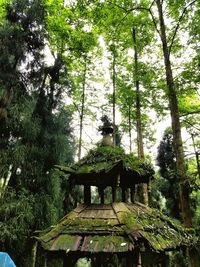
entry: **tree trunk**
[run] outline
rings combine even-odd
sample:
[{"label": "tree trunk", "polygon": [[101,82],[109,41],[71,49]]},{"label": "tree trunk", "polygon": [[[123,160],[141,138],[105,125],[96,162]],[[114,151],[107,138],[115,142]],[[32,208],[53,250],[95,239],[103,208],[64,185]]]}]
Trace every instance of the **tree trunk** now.
[{"label": "tree trunk", "polygon": [[116,126],[115,128],[116,122],[116,59],[115,46],[113,46],[112,49],[113,62],[112,63],[112,76],[113,92],[112,103],[113,105],[113,143],[115,147],[116,144]]},{"label": "tree trunk", "polygon": [[37,241],[33,244],[32,251],[32,262],[31,266],[34,267],[36,266],[36,260],[37,252],[37,248],[38,242]]},{"label": "tree trunk", "polygon": [[197,172],[200,180],[200,166],[199,157],[199,153],[196,148],[194,137],[194,136],[195,135],[191,134],[193,145],[195,155],[197,167]]},{"label": "tree trunk", "polygon": [[200,256],[197,249],[194,247],[195,248],[190,249],[188,253],[189,255],[189,260],[190,258],[189,263],[189,267],[198,267],[199,265],[200,260]]},{"label": "tree trunk", "polygon": [[131,131],[131,106],[129,103],[128,110],[128,123],[129,137],[129,146],[130,154],[132,151],[132,142],[131,138],[132,140]]},{"label": "tree trunk", "polygon": [[156,0],[157,7],[159,15],[161,38],[163,49],[165,67],[166,75],[166,80],[168,89],[168,93],[169,105],[171,115],[174,146],[177,168],[178,178],[180,181],[180,199],[182,218],[184,223],[186,227],[192,227],[192,220],[191,213],[189,196],[190,190],[189,183],[186,174],[186,169],[185,165],[183,147],[181,134],[180,117],[179,115],[178,102],[173,78],[171,65],[169,51],[167,44],[165,25],[163,14],[162,5],[162,0]]},{"label": "tree trunk", "polygon": [[3,94],[1,98],[0,99],[0,122],[1,122],[7,119],[7,107],[8,107],[10,103],[12,98],[13,92],[12,88],[11,87],[7,89],[6,89]]},{"label": "tree trunk", "polygon": [[[138,155],[139,159],[144,159],[144,155],[143,136],[142,124],[141,111],[141,101],[140,90],[138,74],[138,54],[137,49],[136,32],[134,27],[132,30],[133,43],[134,49],[134,72],[135,78],[136,98],[136,121],[137,137],[137,141]],[[145,204],[146,205],[148,205],[148,192],[147,185],[145,184],[139,184],[138,187],[139,201]]]},{"label": "tree trunk", "polygon": [[83,124],[84,113],[85,105],[85,89],[86,81],[87,65],[86,59],[85,57],[85,62],[84,66],[83,75],[82,92],[81,108],[80,119],[80,129],[79,138],[78,155],[78,160],[82,159],[81,158],[82,141]]}]

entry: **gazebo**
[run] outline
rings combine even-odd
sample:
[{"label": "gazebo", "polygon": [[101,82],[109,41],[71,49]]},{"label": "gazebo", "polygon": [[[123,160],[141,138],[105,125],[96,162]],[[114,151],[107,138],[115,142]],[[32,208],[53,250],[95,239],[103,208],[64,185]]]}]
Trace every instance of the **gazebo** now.
[{"label": "gazebo", "polygon": [[[54,258],[61,258],[63,261],[63,267],[74,267],[78,259],[85,257],[91,259],[91,266],[105,266],[112,262],[117,261],[117,265],[125,267],[160,266],[164,267],[168,266],[168,252],[180,248],[191,246],[195,241],[193,235],[179,223],[162,214],[159,210],[153,209],[135,201],[135,185],[142,183],[149,183],[153,176],[154,172],[151,165],[146,160],[139,160],[131,154],[127,155],[121,148],[113,147],[110,141],[111,127],[104,125],[101,130],[104,137],[102,142],[84,158],[77,163],[69,167],[63,166],[56,166],[61,170],[66,173],[72,186],[77,185],[83,186],[84,196],[84,203],[80,205],[64,217],[55,225],[41,232],[36,238],[40,248],[46,254],[46,266],[48,267],[48,261]],[[92,203],[92,195],[91,186],[97,187],[99,194],[99,204]],[[105,193],[109,187],[111,196],[110,203],[106,203]]]}]

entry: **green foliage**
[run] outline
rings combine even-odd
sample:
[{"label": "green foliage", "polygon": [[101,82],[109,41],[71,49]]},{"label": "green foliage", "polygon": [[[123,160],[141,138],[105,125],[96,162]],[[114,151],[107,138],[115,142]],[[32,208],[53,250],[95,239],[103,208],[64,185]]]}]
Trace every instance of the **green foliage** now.
[{"label": "green foliage", "polygon": [[200,219],[200,192],[198,191],[195,192],[195,190],[192,194],[192,199],[194,203],[195,210],[194,211],[194,217],[193,222],[194,220],[194,224],[197,228],[199,227]]},{"label": "green foliage", "polygon": [[173,138],[172,133],[170,128],[167,128],[164,133],[163,138],[158,148],[157,164],[159,167],[159,172],[161,176],[161,177],[158,181],[158,187],[160,191],[166,199],[166,212],[170,215],[175,218],[180,219],[179,200],[179,187],[177,179],[176,165],[175,156],[173,148]]},{"label": "green foliage", "polygon": [[[33,195],[27,190],[22,188],[17,194],[14,189],[8,187],[5,193],[3,198],[0,198],[0,245],[2,251],[7,251],[13,256],[14,260],[19,261],[18,257],[21,257],[21,267],[25,262],[27,257],[30,256],[30,249],[31,248],[27,247],[28,243],[28,239],[32,233],[31,227],[33,226],[34,222],[34,212],[33,208],[35,204],[35,199]],[[28,253],[26,257],[24,257],[24,253]]]},{"label": "green foliage", "polygon": [[3,199],[0,199],[1,203],[0,208],[1,220],[0,218],[1,224],[0,222],[1,228],[0,234],[1,246],[6,248],[5,244],[11,245],[13,240],[17,241],[19,237],[21,242],[25,237],[30,234],[30,226],[33,222],[33,210],[32,208],[34,204],[34,198],[27,190],[23,189],[17,194],[12,188],[8,187],[5,194]]},{"label": "green foliage", "polygon": [[[5,185],[1,194],[2,209],[1,216],[1,226],[5,228],[1,232],[1,247],[10,253],[19,266],[30,266],[29,258],[31,247],[30,237],[33,232],[56,222],[64,213],[64,200],[69,198],[69,190],[64,179],[59,173],[52,170],[55,164],[73,162],[73,140],[71,124],[71,114],[61,101],[64,87],[68,88],[66,70],[61,56],[57,55],[53,64],[47,67],[42,54],[46,35],[43,1],[34,1],[20,0],[6,5],[6,18],[0,29],[0,50],[2,54],[0,61],[0,68],[1,72],[0,79],[0,119],[1,123],[0,134],[1,139],[0,144],[0,177]],[[65,206],[66,211],[74,205],[73,201],[71,205]]]},{"label": "green foliage", "polygon": [[180,250],[181,251],[177,251],[171,254],[170,265],[176,267],[187,267],[189,263],[188,260],[187,256],[186,258],[185,255],[184,251]]}]

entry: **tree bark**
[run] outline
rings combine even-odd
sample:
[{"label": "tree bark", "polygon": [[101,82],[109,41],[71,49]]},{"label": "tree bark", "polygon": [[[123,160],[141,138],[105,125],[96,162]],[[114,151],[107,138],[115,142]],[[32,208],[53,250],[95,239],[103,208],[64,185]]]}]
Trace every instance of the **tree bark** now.
[{"label": "tree bark", "polygon": [[[133,28],[132,31],[133,42],[134,50],[134,72],[135,78],[136,98],[136,119],[137,139],[138,159],[144,159],[144,155],[143,136],[142,124],[141,111],[141,99],[139,81],[138,74],[138,53],[137,49],[136,32],[135,28]],[[138,187],[139,201],[145,204],[146,205],[148,205],[148,192],[147,185],[145,184],[139,184]]]},{"label": "tree bark", "polygon": [[37,241],[33,244],[32,251],[32,262],[31,266],[34,267],[36,266],[36,260],[37,252],[37,248],[38,242]]},{"label": "tree bark", "polygon": [[116,126],[115,128],[116,122],[116,57],[115,46],[113,46],[112,49],[113,62],[112,63],[112,76],[113,92],[112,103],[113,105],[113,143],[115,147],[116,144]]},{"label": "tree bark", "polygon": [[84,114],[85,106],[85,90],[86,80],[87,66],[86,57],[85,60],[83,73],[83,76],[82,91],[81,108],[80,119],[80,130],[79,137],[78,154],[78,160],[82,159],[81,158],[82,142],[83,123]]},{"label": "tree bark", "polygon": [[131,129],[131,106],[129,103],[128,110],[128,122],[129,136],[129,146],[130,154],[132,151],[132,142],[131,138],[132,140]]},{"label": "tree bark", "polygon": [[190,248],[188,252],[189,260],[189,267],[198,267],[199,265],[200,260],[200,256],[198,252],[198,248],[197,250],[195,247],[191,249]]},{"label": "tree bark", "polygon": [[191,134],[193,145],[195,155],[197,167],[197,172],[200,180],[200,166],[199,157],[199,153],[196,148],[194,137],[194,136],[195,135]]},{"label": "tree bark", "polygon": [[169,105],[171,116],[172,126],[174,145],[174,149],[176,158],[177,172],[180,183],[179,190],[180,188],[180,200],[182,217],[185,227],[192,227],[192,221],[190,205],[190,201],[189,197],[190,191],[189,183],[186,174],[186,169],[185,165],[183,148],[181,132],[180,119],[179,113],[177,96],[175,88],[174,82],[171,65],[169,51],[167,43],[166,33],[166,29],[163,15],[162,4],[162,0],[156,0],[157,7],[159,16],[160,28],[162,45],[164,58],[166,76],[166,80],[168,89],[168,93]]},{"label": "tree bark", "polygon": [[12,98],[13,92],[12,88],[11,87],[5,90],[3,95],[0,99],[0,121],[1,123],[7,119],[7,107],[8,107],[10,103]]}]

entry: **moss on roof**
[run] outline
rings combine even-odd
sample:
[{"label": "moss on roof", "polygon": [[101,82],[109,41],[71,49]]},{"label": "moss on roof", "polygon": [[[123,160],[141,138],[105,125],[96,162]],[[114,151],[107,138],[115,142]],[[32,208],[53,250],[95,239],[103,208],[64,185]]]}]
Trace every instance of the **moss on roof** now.
[{"label": "moss on roof", "polygon": [[[98,251],[110,250],[117,252],[121,252],[121,244],[125,243],[123,250],[129,251],[135,247],[145,247],[145,250],[157,252],[176,249],[177,247],[184,246],[190,246],[196,243],[197,239],[193,233],[185,228],[176,221],[169,218],[158,211],[144,206],[140,204],[114,203],[110,205],[82,205],[67,215],[56,225],[41,233],[37,238],[44,249],[58,251],[58,250],[87,251],[91,252]],[[90,245],[85,248],[84,242],[87,242],[89,235],[91,240],[95,235],[95,240],[94,244],[90,243]],[[111,244],[110,235],[116,240],[115,244]],[[122,242],[117,246],[116,241]]]},{"label": "moss on roof", "polygon": [[125,154],[124,150],[118,147],[104,146],[99,146],[95,149],[90,151],[88,155],[75,164],[69,167],[59,166],[55,166],[62,171],[66,173],[70,174],[74,176],[79,175],[77,176],[88,174],[108,173],[112,171],[116,166],[120,166],[119,169],[121,168],[121,171],[126,172],[137,174],[139,176],[147,176],[151,177],[154,173],[151,163],[147,159],[143,160],[139,160],[134,154]]}]

